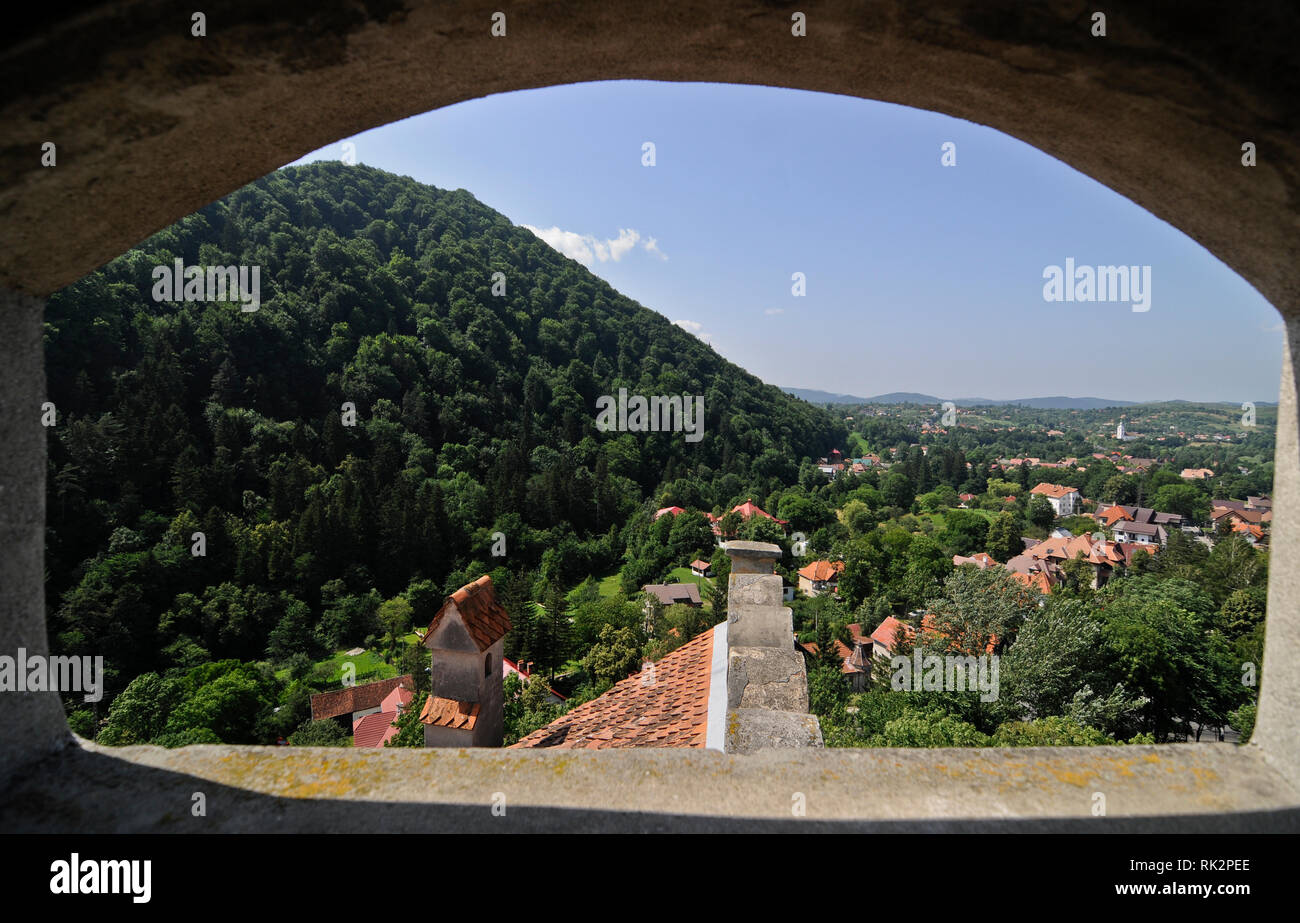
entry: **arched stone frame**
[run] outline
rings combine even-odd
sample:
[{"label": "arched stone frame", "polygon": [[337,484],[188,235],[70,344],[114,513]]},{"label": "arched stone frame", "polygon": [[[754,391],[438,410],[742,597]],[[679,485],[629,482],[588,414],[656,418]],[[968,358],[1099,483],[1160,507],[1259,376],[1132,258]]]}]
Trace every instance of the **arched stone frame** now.
[{"label": "arched stone frame", "polygon": [[[1182,3],[1175,21],[1164,3],[1128,3],[1108,14],[1106,37],[1093,36],[1086,6],[985,0],[808,3],[546,0],[506,7],[507,35],[493,39],[488,8],[471,3],[423,0],[284,4],[208,3],[206,38],[191,37],[189,15],[159,0],[94,4],[70,21],[15,29],[0,56],[6,146],[0,150],[0,308],[7,323],[0,345],[0,632],[6,649],[44,650],[44,432],[35,424],[44,395],[40,321],[43,298],[182,216],[313,149],[399,118],[490,93],[586,80],[627,78],[768,84],[847,94],[924,108],[990,125],[1062,159],[1187,233],[1246,279],[1283,314],[1287,347],[1282,359],[1267,639],[1259,717],[1252,745],[1228,754],[1197,746],[1158,756],[1188,784],[1180,802],[1115,752],[1069,751],[1048,756],[994,752],[963,757],[972,767],[953,783],[973,796],[948,813],[970,816],[1083,817],[1061,777],[1091,773],[1134,799],[1111,799],[1112,812],[1169,814],[1285,808],[1300,804],[1300,549],[1300,437],[1296,377],[1300,367],[1300,190],[1299,77],[1289,61],[1300,15],[1286,2],[1264,2],[1238,13],[1210,3]],[[23,778],[25,766],[51,754],[74,775],[92,750],[67,751],[68,731],[55,695],[10,694],[0,698],[0,777]],[[689,780],[704,754],[606,754],[580,789],[619,791],[620,765],[669,759],[665,771]],[[151,764],[199,774],[211,770],[201,749],[168,753],[129,750],[113,757],[116,772]],[[735,787],[763,786],[795,771],[779,753],[731,766]],[[1005,782],[1017,758],[1046,781],[1044,791],[1015,789],[1016,797],[980,789],[979,766]],[[904,806],[842,804],[838,817],[915,820],[929,809],[903,796]],[[753,817],[761,796],[713,797],[704,813]],[[798,754],[808,766],[876,766],[880,755]],[[915,770],[899,783],[915,787],[933,767],[934,753],[897,756]],[[635,789],[611,803],[653,810],[653,796]],[[57,144],[58,166],[40,167],[41,144]],[[807,13],[807,37],[791,35],[790,15]],[[1255,144],[1258,166],[1240,164],[1244,142]],[[512,760],[516,779],[527,778],[537,764]],[[538,804],[567,804],[561,791]],[[777,799],[770,816],[789,815]]]}]

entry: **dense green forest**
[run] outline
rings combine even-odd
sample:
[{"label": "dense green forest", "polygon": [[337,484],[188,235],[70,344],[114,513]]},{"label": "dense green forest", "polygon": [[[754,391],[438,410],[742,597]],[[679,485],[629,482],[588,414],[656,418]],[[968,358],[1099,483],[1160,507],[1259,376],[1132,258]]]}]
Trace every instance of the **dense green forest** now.
[{"label": "dense green forest", "polygon": [[[185,218],[49,300],[46,317],[47,392],[59,415],[50,431],[46,554],[48,622],[55,652],[105,656],[108,692],[96,715],[74,715],[73,728],[90,736],[115,696],[138,676],[131,712],[109,735],[113,742],[259,741],[292,731],[305,709],[300,666],[289,694],[271,671],[400,632],[430,617],[442,595],[490,570],[517,626],[512,648],[533,647],[548,593],[618,569],[628,547],[628,525],[667,494],[713,510],[770,494],[846,437],[839,418],[764,384],[652,310],[642,307],[464,191],[443,191],[374,168],[323,163],[280,170]],[[689,444],[679,433],[601,433],[594,426],[596,398],[622,388],[641,394],[704,396],[704,438]],[[186,266],[260,266],[260,310],[243,312],[239,300],[155,302],[153,270],[179,258]],[[505,556],[490,556],[495,532],[505,535]],[[195,532],[204,534],[204,555],[192,554]],[[276,696],[285,715],[267,724]],[[234,709],[243,723],[217,716]]]}]

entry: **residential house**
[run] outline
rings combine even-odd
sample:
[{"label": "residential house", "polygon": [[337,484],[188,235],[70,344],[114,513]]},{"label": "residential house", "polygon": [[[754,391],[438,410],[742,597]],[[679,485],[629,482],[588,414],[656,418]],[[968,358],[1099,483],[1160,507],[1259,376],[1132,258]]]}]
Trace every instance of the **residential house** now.
[{"label": "residential house", "polygon": [[1060,517],[1075,515],[1081,504],[1081,496],[1077,488],[1044,482],[1031,489],[1030,493],[1046,497],[1051,504],[1056,516]]},{"label": "residential house", "polygon": [[881,623],[869,636],[872,646],[872,652],[875,657],[888,657],[893,655],[899,642],[911,643],[915,640],[916,632],[915,628],[909,624],[893,616],[888,616]]},{"label": "residential house", "polygon": [[1099,504],[1094,516],[1100,525],[1113,530],[1115,523],[1122,520],[1159,525],[1167,529],[1182,527],[1184,520],[1182,514],[1159,512],[1149,508],[1130,506],[1120,506],[1112,504]]},{"label": "residential house", "polygon": [[[530,680],[531,674],[526,664],[518,664],[508,658],[502,657],[502,666],[503,680],[510,675],[515,675],[519,677],[522,683],[527,684]],[[547,704],[562,704],[567,698],[548,686]]]},{"label": "residential house", "polygon": [[386,710],[395,700],[390,701],[392,692],[399,688],[414,689],[413,675],[408,674],[384,680],[351,686],[328,692],[312,695],[310,700],[312,720],[334,720],[350,732],[354,731],[356,724],[365,717]]},{"label": "residential house", "polygon": [[1241,535],[1251,546],[1255,546],[1263,541],[1264,537],[1264,530],[1260,526],[1242,522],[1238,522],[1233,524],[1233,530],[1234,534]]},{"label": "residential house", "polygon": [[1167,531],[1165,527],[1152,522],[1139,522],[1122,520],[1113,526],[1112,531],[1115,541],[1123,543],[1133,543],[1141,545],[1149,545],[1162,546],[1167,542]]},{"label": "residential house", "polygon": [[654,515],[653,519],[656,520],[665,515],[671,515],[674,517],[686,511],[684,508],[675,505],[658,509]]},{"label": "residential house", "polygon": [[1211,469],[1205,468],[1183,468],[1179,476],[1184,479],[1190,479],[1202,480],[1213,477],[1214,473]]},{"label": "residential house", "polygon": [[982,570],[994,566],[998,566],[998,563],[986,553],[980,552],[969,556],[953,555],[952,562],[955,567],[965,564],[973,564]]},{"label": "residential house", "polygon": [[1225,518],[1234,523],[1252,525],[1260,525],[1264,520],[1265,512],[1240,505],[1239,508],[1216,506],[1212,509],[1211,519],[1216,524]]},{"label": "residential house", "polygon": [[845,565],[843,561],[828,561],[822,560],[813,562],[798,571],[799,579],[799,588],[806,596],[815,597],[827,592],[834,594],[837,589],[839,575],[843,572]]},{"label": "residential house", "polygon": [[1247,508],[1259,510],[1262,512],[1267,512],[1272,510],[1272,502],[1270,497],[1266,496],[1248,496],[1246,503]]},{"label": "residential house", "polygon": [[650,594],[665,606],[676,604],[683,604],[698,608],[702,606],[699,585],[693,582],[667,584],[650,584],[642,587],[642,591]]},{"label": "residential house", "polygon": [[689,564],[693,575],[702,578],[712,577],[712,571],[711,562],[700,559],[696,559]]},{"label": "residential house", "polygon": [[[860,692],[865,690],[871,674],[871,666],[873,658],[873,642],[870,637],[861,635],[861,624],[854,623],[847,626],[853,642],[852,648],[838,639],[833,642],[841,663],[841,672],[849,681],[852,692]],[[819,654],[819,646],[814,642],[801,643],[800,648],[814,657]]]}]

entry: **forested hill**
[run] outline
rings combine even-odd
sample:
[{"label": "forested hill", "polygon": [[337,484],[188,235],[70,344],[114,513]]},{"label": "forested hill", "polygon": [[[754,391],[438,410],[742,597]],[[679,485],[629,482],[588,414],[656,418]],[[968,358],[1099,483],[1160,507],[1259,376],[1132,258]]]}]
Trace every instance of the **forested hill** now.
[{"label": "forested hill", "polygon": [[[116,687],[142,671],[228,658],[277,659],[313,630],[331,642],[351,642],[345,599],[394,595],[425,579],[444,592],[475,567],[506,565],[566,586],[619,564],[623,550],[622,528],[637,507],[666,500],[717,509],[795,481],[799,463],[840,443],[845,431],[827,413],[762,383],[656,312],[639,305],[464,191],[446,192],[374,168],[325,163],[282,169],[179,222],[49,300],[46,327],[48,394],[59,414],[49,444],[47,587],[56,650],[105,655]],[[600,433],[594,427],[596,399],[624,387],[632,393],[704,395],[704,439],[689,444],[680,433]],[[178,258],[188,266],[260,265],[260,310],[243,313],[238,301],[155,302],[153,270]],[[499,562],[487,558],[492,534],[505,534],[508,554]],[[190,535],[205,532],[206,557],[191,557]],[[355,403],[356,426],[345,426],[339,409]],[[505,296],[491,294],[494,272],[505,274]]]}]

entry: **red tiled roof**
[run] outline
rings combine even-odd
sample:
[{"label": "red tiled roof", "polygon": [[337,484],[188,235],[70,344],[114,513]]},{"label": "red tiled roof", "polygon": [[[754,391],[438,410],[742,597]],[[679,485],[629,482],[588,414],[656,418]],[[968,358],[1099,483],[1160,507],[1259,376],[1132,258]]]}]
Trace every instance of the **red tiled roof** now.
[{"label": "red tiled roof", "polygon": [[1041,482],[1029,491],[1032,494],[1039,494],[1055,498],[1060,498],[1072,492],[1077,492],[1077,488],[1045,482]]},{"label": "red tiled roof", "polygon": [[657,510],[654,516],[655,520],[666,514],[670,514],[675,516],[686,511],[685,509],[679,506],[669,506]]},{"label": "red tiled roof", "polygon": [[1098,514],[1098,518],[1102,524],[1108,527],[1121,520],[1132,520],[1133,517],[1121,506],[1117,505],[1108,508],[1103,512]]},{"label": "red tiled roof", "polygon": [[357,748],[371,748],[382,747],[384,743],[396,734],[399,729],[392,724],[398,714],[395,710],[368,714],[355,722],[353,730],[353,746]]},{"label": "red tiled roof", "polygon": [[842,561],[828,561],[822,560],[813,562],[798,571],[799,575],[813,581],[822,582],[830,580],[843,571],[846,563]]},{"label": "red tiled roof", "polygon": [[739,512],[746,521],[756,515],[760,515],[764,517],[772,520],[780,524],[785,525],[787,521],[778,519],[755,505],[752,500],[748,500],[744,503],[740,504],[733,508],[731,512]]},{"label": "red tiled roof", "polygon": [[[868,672],[864,665],[854,662],[853,655],[854,651],[837,638],[834,642],[834,647],[842,662],[841,673],[845,675]],[[816,642],[800,642],[800,646],[810,654],[816,656],[820,650]]]},{"label": "red tiled roof", "polygon": [[411,674],[313,695],[311,699],[312,720],[323,720],[380,706],[392,691],[400,686],[413,687],[413,678]]},{"label": "red tiled roof", "polygon": [[706,740],[707,717],[711,678],[714,632],[709,630],[654,663],[652,673],[648,669],[620,681],[598,698],[578,706],[552,723],[528,735],[511,747],[519,748],[597,749],[633,747],[704,748]]},{"label": "red tiled roof", "polygon": [[[512,674],[519,675],[524,682],[529,681],[531,675],[529,671],[508,658],[502,657],[503,679]],[[559,693],[552,687],[548,687],[549,693],[562,701],[566,700],[567,697]]]},{"label": "red tiled roof", "polygon": [[901,627],[904,631],[906,637],[909,641],[915,639],[915,629],[909,625],[892,616],[888,616],[870,635],[871,641],[882,644],[888,651],[893,652],[896,632]]},{"label": "red tiled roof", "polygon": [[692,561],[690,565],[692,569],[701,570],[707,570],[712,567],[710,562],[699,559],[697,559]]},{"label": "red tiled roof", "polygon": [[423,707],[420,717],[421,722],[427,725],[453,728],[474,729],[480,709],[479,703],[470,703],[429,695]]},{"label": "red tiled roof", "polygon": [[511,626],[508,614],[496,599],[490,576],[485,575],[472,583],[464,586],[447,598],[428,626],[426,637],[430,637],[445,615],[454,605],[480,652],[485,651],[510,630]]}]

